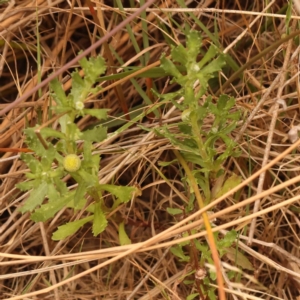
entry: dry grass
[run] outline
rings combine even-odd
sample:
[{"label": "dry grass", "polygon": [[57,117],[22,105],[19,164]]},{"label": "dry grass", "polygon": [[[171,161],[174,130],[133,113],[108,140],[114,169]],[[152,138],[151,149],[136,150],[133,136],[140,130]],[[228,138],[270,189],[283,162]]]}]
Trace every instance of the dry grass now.
[{"label": "dry grass", "polygon": [[[0,299],[186,299],[191,287],[183,283],[182,278],[192,266],[179,262],[169,251],[170,246],[179,243],[188,228],[202,228],[201,211],[176,220],[166,212],[166,207],[182,207],[189,198],[181,181],[182,175],[175,165],[161,167],[158,161],[171,161],[174,157],[171,144],[165,139],[159,139],[151,132],[142,131],[135,123],[125,131],[94,147],[102,154],[102,166],[99,176],[100,182],[139,186],[143,193],[119,209],[118,216],[127,220],[127,230],[133,245],[119,246],[118,225],[110,220],[106,232],[94,238],[88,225],[71,238],[58,242],[51,241],[51,233],[60,225],[79,217],[70,210],[64,209],[52,220],[44,224],[33,223],[27,214],[22,215],[17,211],[27,196],[16,189],[15,184],[25,179],[26,167],[14,152],[4,152],[1,158],[0,239]],[[244,117],[234,134],[243,153],[239,158],[228,160],[225,169],[244,178],[242,184],[235,189],[238,193],[230,192],[207,207],[216,226],[214,230],[224,234],[230,229],[238,231],[240,240],[238,246],[254,267],[254,271],[240,270],[240,283],[233,283],[225,278],[228,299],[300,299],[300,244],[299,141],[292,147],[287,134],[292,127],[299,124],[299,47],[291,40],[276,47],[250,65],[244,72],[222,91],[235,97],[237,107],[241,109]],[[41,77],[45,78],[92,44],[99,33],[87,8],[79,5],[80,1],[15,0],[0,6],[0,50],[1,109],[35,86],[38,81],[37,62],[36,1],[38,9],[41,54],[42,58]],[[230,1],[225,5],[207,1],[184,1],[212,33],[215,17],[221,46],[241,67],[263,50],[280,39],[285,30],[285,16],[277,13],[286,1],[272,1],[266,11],[262,1]],[[0,148],[22,148],[24,137],[22,131],[28,124],[35,125],[39,117],[43,124],[49,120],[49,96],[47,85],[40,95],[36,94],[16,106],[2,118],[0,128]],[[169,26],[178,41],[184,42],[182,31],[171,22],[172,17],[180,24],[187,22],[199,30],[189,16],[190,11],[179,10],[175,0],[160,1],[160,8],[147,13],[148,26],[150,63],[157,62],[161,53],[170,49],[157,25],[161,21]],[[88,100],[89,107],[110,108],[109,115],[115,119],[125,120],[111,82],[104,82],[104,92]],[[141,53],[136,53],[124,28],[109,43],[127,64],[138,65]],[[129,80],[125,79],[119,86],[129,108],[134,111],[141,102],[141,97]],[[172,124],[181,114],[172,106],[162,111],[161,120],[145,121],[143,125],[153,129],[163,123]],[[107,31],[115,27],[120,20],[120,11],[104,8],[103,15]],[[138,44],[143,47],[140,18],[130,24]],[[59,77],[66,91],[70,88],[70,71]],[[155,80],[159,91],[171,89],[164,78]],[[81,129],[93,125],[96,121],[90,117],[79,120]],[[233,264],[227,256],[222,262],[225,270],[233,268]],[[297,13],[293,10],[292,30],[298,30]],[[108,58],[103,46],[91,55],[99,53]],[[202,241],[206,232],[200,230],[196,235]],[[139,78],[138,83],[145,90],[145,78]],[[232,72],[227,70],[222,74],[223,78],[232,76]],[[204,33],[205,43],[211,42]],[[284,99],[286,107],[277,99]],[[113,1],[104,1],[108,6]]]}]

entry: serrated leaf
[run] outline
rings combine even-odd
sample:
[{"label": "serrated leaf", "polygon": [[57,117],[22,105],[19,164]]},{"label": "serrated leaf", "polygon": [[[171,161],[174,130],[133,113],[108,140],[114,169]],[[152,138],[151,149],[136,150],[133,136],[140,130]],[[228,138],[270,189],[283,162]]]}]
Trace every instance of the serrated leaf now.
[{"label": "serrated leaf", "polygon": [[109,110],[110,109],[83,109],[83,111],[84,113],[89,115],[95,117],[100,120],[106,120],[107,118],[107,114]]},{"label": "serrated leaf", "polygon": [[209,61],[215,57],[218,52],[218,50],[216,46],[214,45],[210,45],[209,49],[206,51],[204,56],[198,64],[199,68],[202,69],[205,64],[209,62]]},{"label": "serrated leaf", "polygon": [[107,128],[100,126],[99,126],[89,130],[87,130],[82,133],[82,139],[87,140],[85,141],[96,142],[100,142],[104,140],[107,136]]},{"label": "serrated leaf", "polygon": [[20,157],[25,162],[32,173],[37,173],[41,171],[42,170],[39,162],[32,154],[24,153],[22,153]]},{"label": "serrated leaf", "polygon": [[204,67],[202,68],[201,72],[203,75],[204,76],[209,76],[206,78],[211,78],[210,74],[214,74],[213,73],[221,70],[225,63],[225,59],[224,61],[223,57],[220,56],[214,60]]},{"label": "serrated leaf", "polygon": [[[34,151],[37,155],[41,156],[44,153],[45,149],[43,145],[42,145],[35,132],[35,131],[39,126],[40,125],[36,125],[36,126],[32,128],[28,128],[24,129],[24,132],[26,136],[26,142],[29,148]],[[47,146],[49,145],[46,141]]]},{"label": "serrated leaf", "polygon": [[133,194],[138,190],[134,187],[118,186],[114,185],[104,184],[100,184],[99,186],[100,188],[109,192],[117,197],[121,202],[125,203],[131,200]]},{"label": "serrated leaf", "polygon": [[[227,106],[227,103],[229,102],[230,98],[228,95],[224,95],[224,94],[220,96],[217,102],[217,110],[218,114],[220,110],[220,113],[222,113],[222,111],[226,110]],[[229,106],[230,104],[230,103],[228,104]]]},{"label": "serrated leaf", "polygon": [[33,211],[36,207],[42,203],[48,191],[48,186],[46,182],[42,182],[36,189],[32,190],[28,199],[26,199],[25,204],[18,210],[23,213],[24,213],[28,211]]},{"label": "serrated leaf", "polygon": [[76,221],[70,222],[64,225],[58,227],[58,230],[53,233],[52,238],[54,240],[62,240],[74,234],[75,233],[83,226],[87,223],[93,220],[94,216],[90,216]]},{"label": "serrated leaf", "polygon": [[101,56],[96,56],[98,57],[90,57],[88,61],[86,58],[81,59],[79,62],[83,69],[85,74],[85,78],[89,83],[94,84],[97,79],[98,79],[99,75],[103,74],[105,71],[106,70],[105,61]]},{"label": "serrated leaf", "polygon": [[231,246],[235,241],[237,237],[237,232],[233,230],[230,230],[223,238],[223,239],[217,241],[217,247],[221,249],[222,251],[222,248],[227,248]]},{"label": "serrated leaf", "polygon": [[41,207],[35,210],[35,212],[31,214],[31,219],[36,222],[44,222],[53,217],[59,211],[71,201],[73,197],[73,193],[71,194],[70,192],[70,194],[64,197],[63,197],[58,196],[54,201],[52,198],[51,202],[47,203],[48,204],[41,205]]},{"label": "serrated leaf", "polygon": [[204,257],[210,257],[211,254],[209,249],[208,246],[209,245],[201,244],[198,240],[194,240],[195,245],[198,250],[202,253],[203,256],[204,254]]},{"label": "serrated leaf", "polygon": [[177,79],[179,79],[183,77],[179,71],[176,67],[170,60],[165,57],[165,55],[162,55],[161,59],[160,57],[161,63],[161,65],[164,70],[167,74],[172,76]]},{"label": "serrated leaf", "polygon": [[189,60],[191,60],[195,61],[202,45],[202,39],[200,33],[197,31],[191,30],[187,36],[187,51]]},{"label": "serrated leaf", "polygon": [[121,246],[126,245],[132,244],[131,243],[131,241],[128,236],[125,230],[125,227],[124,222],[121,222],[119,225],[119,238],[120,244]]},{"label": "serrated leaf", "polygon": [[92,156],[92,149],[91,142],[87,141],[85,141],[84,144],[83,155],[82,168],[88,171],[88,168],[91,175],[95,176],[99,169],[100,163],[100,155],[98,154],[93,154]]},{"label": "serrated leaf", "polygon": [[188,60],[187,50],[181,44],[176,47],[172,46],[172,48],[171,55],[173,60],[180,63],[184,66],[187,64]]},{"label": "serrated leaf", "polygon": [[96,236],[102,232],[104,231],[107,226],[108,222],[102,209],[101,206],[100,202],[96,202],[94,206],[94,214],[93,225],[92,232],[93,230],[93,235]]},{"label": "serrated leaf", "polygon": [[172,215],[176,215],[184,213],[183,212],[183,210],[181,209],[176,208],[172,208],[168,207],[167,210],[168,213]]},{"label": "serrated leaf", "polygon": [[31,189],[34,188],[34,184],[32,180],[24,182],[23,182],[16,184],[16,188],[17,188],[22,191],[26,191]]}]

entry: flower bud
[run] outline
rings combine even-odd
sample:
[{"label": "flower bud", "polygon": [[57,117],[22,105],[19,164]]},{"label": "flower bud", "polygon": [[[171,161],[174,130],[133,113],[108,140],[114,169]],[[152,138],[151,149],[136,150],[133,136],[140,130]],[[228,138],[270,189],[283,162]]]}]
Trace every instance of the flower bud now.
[{"label": "flower bud", "polygon": [[79,157],[77,155],[73,154],[69,154],[64,158],[63,163],[64,169],[69,172],[75,172],[79,169],[81,165],[81,161]]}]

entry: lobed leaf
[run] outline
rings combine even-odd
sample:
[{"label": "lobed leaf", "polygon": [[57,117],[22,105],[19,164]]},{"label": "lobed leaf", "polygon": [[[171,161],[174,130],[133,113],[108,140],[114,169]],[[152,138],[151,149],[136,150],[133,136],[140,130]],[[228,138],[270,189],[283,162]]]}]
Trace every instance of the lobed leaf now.
[{"label": "lobed leaf", "polygon": [[28,199],[26,199],[26,201],[24,205],[18,210],[23,213],[24,213],[28,211],[33,211],[36,207],[42,203],[48,191],[48,186],[46,182],[41,182],[39,186],[33,190],[32,190]]},{"label": "lobed leaf", "polygon": [[94,216],[90,216],[76,221],[70,222],[64,225],[58,227],[58,230],[53,233],[52,238],[54,240],[59,241],[57,240],[62,240],[74,234],[82,227],[87,223],[93,220],[94,218]]}]

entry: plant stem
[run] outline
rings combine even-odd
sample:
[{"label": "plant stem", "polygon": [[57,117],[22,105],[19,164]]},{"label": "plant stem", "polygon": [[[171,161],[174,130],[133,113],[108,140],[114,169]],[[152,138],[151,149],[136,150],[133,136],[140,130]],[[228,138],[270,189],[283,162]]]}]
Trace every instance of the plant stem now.
[{"label": "plant stem", "polygon": [[[217,278],[219,299],[224,300],[226,299],[225,295],[223,278],[221,269],[220,260],[216,246],[216,245],[212,231],[208,216],[206,212],[203,212],[202,216],[207,233],[207,237],[212,254],[212,257],[215,265]],[[194,192],[200,209],[204,209],[204,203],[197,184],[196,180],[186,162],[182,156],[177,150],[172,150],[180,163],[184,169],[186,173]]]}]

